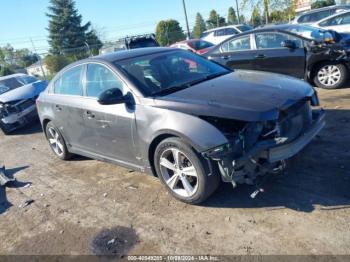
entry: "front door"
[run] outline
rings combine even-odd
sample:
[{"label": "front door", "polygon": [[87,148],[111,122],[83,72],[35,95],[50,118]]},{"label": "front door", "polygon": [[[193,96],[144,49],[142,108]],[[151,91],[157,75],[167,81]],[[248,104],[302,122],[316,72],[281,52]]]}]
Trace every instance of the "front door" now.
[{"label": "front door", "polygon": [[[254,66],[255,70],[267,71],[272,72],[284,74],[294,76],[300,78],[304,78],[305,66],[305,51],[302,40],[294,36],[287,34],[276,32],[264,32],[260,33],[255,33],[255,40],[257,52],[254,58]],[[289,40],[295,42],[295,48],[282,47],[282,41]]]},{"label": "front door", "polygon": [[128,92],[127,86],[123,82],[114,72],[104,65],[95,63],[91,63],[87,65],[85,84],[85,96],[83,117],[84,119],[84,137],[82,141],[82,147],[92,153],[105,157],[124,162],[133,163],[137,163],[132,133],[135,125],[135,117],[134,110],[125,104],[109,105],[102,105],[98,103],[98,96],[104,91],[113,88],[119,88],[124,94]]}]

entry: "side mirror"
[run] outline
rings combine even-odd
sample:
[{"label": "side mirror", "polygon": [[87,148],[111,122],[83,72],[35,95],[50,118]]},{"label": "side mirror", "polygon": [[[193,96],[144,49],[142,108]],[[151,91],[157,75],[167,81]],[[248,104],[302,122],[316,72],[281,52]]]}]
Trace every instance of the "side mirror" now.
[{"label": "side mirror", "polygon": [[296,47],[296,45],[294,41],[290,40],[285,40],[281,42],[281,46],[284,47],[292,49],[295,49]]},{"label": "side mirror", "polygon": [[98,98],[98,103],[100,103],[102,105],[106,105],[121,104],[126,102],[126,98],[123,94],[121,90],[117,88],[111,88],[113,89],[109,89],[101,93]]}]

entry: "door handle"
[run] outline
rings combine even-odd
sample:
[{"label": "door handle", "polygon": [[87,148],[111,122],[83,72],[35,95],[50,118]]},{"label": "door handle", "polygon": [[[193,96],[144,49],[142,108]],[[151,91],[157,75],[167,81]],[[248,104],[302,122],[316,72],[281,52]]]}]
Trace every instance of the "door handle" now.
[{"label": "door handle", "polygon": [[62,111],[62,109],[59,105],[55,105],[56,111]]},{"label": "door handle", "polygon": [[257,59],[262,59],[266,58],[266,55],[262,54],[259,54],[254,57]]},{"label": "door handle", "polygon": [[96,117],[95,116],[91,111],[86,111],[86,114],[88,119],[92,119]]},{"label": "door handle", "polygon": [[223,55],[225,56],[222,56],[222,59],[226,60],[230,58],[231,57],[227,55]]}]

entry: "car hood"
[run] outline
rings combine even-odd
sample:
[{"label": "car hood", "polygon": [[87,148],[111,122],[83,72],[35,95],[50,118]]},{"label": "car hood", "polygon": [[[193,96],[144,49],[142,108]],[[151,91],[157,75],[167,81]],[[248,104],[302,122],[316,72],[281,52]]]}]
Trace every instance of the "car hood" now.
[{"label": "car hood", "polygon": [[154,98],[154,107],[164,108],[200,116],[210,116],[247,121],[261,121],[278,119],[280,110],[284,109],[305,98],[313,96],[315,91],[310,85],[301,80],[283,75],[256,71],[236,70],[234,72],[193,86],[183,90],[161,97]]},{"label": "car hood", "polygon": [[38,81],[33,83],[16,88],[0,95],[0,102],[3,103],[7,103],[12,101],[29,99],[34,97],[38,95],[43,91],[44,91],[47,86],[47,82],[45,81]]}]

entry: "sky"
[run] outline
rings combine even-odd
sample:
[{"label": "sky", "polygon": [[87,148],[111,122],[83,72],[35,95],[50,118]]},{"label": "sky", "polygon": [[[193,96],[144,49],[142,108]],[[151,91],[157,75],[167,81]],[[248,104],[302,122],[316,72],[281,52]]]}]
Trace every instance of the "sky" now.
[{"label": "sky", "polygon": [[[163,19],[175,19],[179,21],[181,26],[185,31],[185,19],[182,4],[182,0],[76,0],[76,7],[83,18],[83,22],[90,21],[95,28],[100,32],[103,40],[116,40],[121,37],[129,35],[154,32],[157,22]],[[47,34],[48,19],[45,14],[48,10],[49,0],[2,0],[1,6],[0,25],[0,47],[9,43],[16,48],[28,48],[34,51],[34,46],[37,53],[46,53],[49,47],[47,41]],[[200,12],[206,20],[209,15],[210,10],[214,9],[218,11],[220,15],[227,17],[228,8],[235,5],[235,0],[186,0],[186,4],[189,21],[190,29],[193,27],[196,13]]]}]

